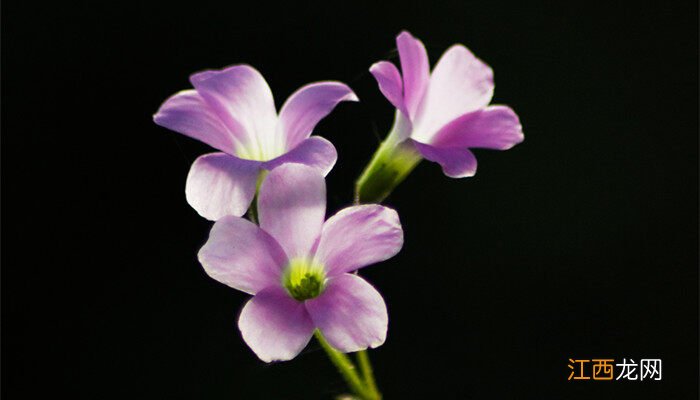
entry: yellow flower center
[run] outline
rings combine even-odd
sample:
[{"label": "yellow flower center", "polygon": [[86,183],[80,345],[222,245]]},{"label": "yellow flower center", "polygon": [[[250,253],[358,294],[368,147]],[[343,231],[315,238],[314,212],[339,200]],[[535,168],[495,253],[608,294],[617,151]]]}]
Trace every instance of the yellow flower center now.
[{"label": "yellow flower center", "polygon": [[283,285],[291,296],[298,301],[302,301],[315,298],[321,294],[325,288],[326,282],[326,275],[323,266],[312,262],[306,259],[292,259],[285,269],[282,280]]}]

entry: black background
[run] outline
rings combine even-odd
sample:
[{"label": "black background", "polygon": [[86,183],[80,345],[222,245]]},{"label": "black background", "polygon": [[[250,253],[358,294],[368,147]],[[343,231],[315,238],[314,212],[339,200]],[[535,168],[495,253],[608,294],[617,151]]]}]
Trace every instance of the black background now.
[{"label": "black background", "polygon": [[[391,315],[387,344],[370,353],[386,399],[452,399],[697,398],[698,388],[698,67],[697,2],[615,2],[601,7],[582,2],[352,2],[316,5],[199,0],[195,2],[2,2],[2,393],[4,398],[143,399],[328,399],[344,390],[344,384],[315,343],[292,362],[265,365],[241,341],[235,318],[247,297],[206,277],[195,257],[211,226],[184,202],[184,179],[193,159],[210,150],[202,144],[152,124],[151,116],[166,97],[189,86],[187,76],[198,70],[248,62],[263,72],[279,104],[299,86],[316,80],[337,79],[350,84],[363,102],[342,105],[318,126],[315,132],[333,141],[340,160],[328,178],[330,213],[350,203],[352,183],[391,124],[393,110],[366,69],[377,59],[396,59],[394,37],[403,28],[425,41],[432,64],[449,45],[461,41],[496,70],[495,102],[512,105],[522,119],[526,141],[508,152],[478,151],[479,171],[473,179],[452,180],[443,176],[437,165],[424,161],[387,201],[400,212],[406,235],[405,249],[391,261],[361,271],[384,294]],[[568,358],[662,358],[662,382],[568,382]]]}]

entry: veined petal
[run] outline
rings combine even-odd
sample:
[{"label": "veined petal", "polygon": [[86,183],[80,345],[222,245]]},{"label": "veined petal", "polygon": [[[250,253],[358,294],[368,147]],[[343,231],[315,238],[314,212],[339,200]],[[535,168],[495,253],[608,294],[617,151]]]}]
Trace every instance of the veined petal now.
[{"label": "veined petal", "polygon": [[266,362],[291,360],[303,350],[310,340],[315,329],[312,321],[303,303],[292,299],[281,286],[271,286],[259,292],[250,300],[245,305],[240,315],[238,324],[244,340],[247,344],[260,359]]},{"label": "veined petal", "polygon": [[246,212],[255,194],[257,178],[260,168],[260,162],[248,160],[242,160],[224,153],[211,153],[198,157],[191,167],[186,181],[185,192],[188,203],[203,217],[210,220],[217,220],[225,215],[241,216]]},{"label": "veined petal", "polygon": [[347,207],[330,218],[324,223],[315,257],[319,264],[324,265],[329,276],[352,271],[365,266],[380,262],[392,257],[399,252],[403,244],[403,233],[398,215],[395,210],[376,204]]},{"label": "veined petal", "polygon": [[297,163],[302,164],[319,169],[324,176],[328,174],[335,164],[337,159],[337,153],[335,148],[331,142],[319,136],[313,136],[304,140],[294,148],[283,155],[267,162],[262,165],[264,169],[271,170],[285,163]]},{"label": "veined petal", "polygon": [[386,61],[380,61],[370,66],[370,71],[376,80],[380,90],[390,103],[404,114],[408,118],[409,116],[404,104],[403,85],[401,74],[393,63]]},{"label": "veined petal", "polygon": [[318,169],[299,164],[289,163],[280,166],[271,171],[263,182],[260,188],[258,202],[258,210],[260,227],[273,236],[283,248],[290,259],[297,257],[307,257],[320,233],[325,216],[326,200],[326,187],[323,175]]},{"label": "veined petal", "polygon": [[405,105],[411,119],[413,119],[422,101],[427,89],[430,76],[428,55],[424,46],[420,40],[416,39],[407,31],[403,31],[397,37],[396,41],[399,54],[403,79],[403,88]]},{"label": "veined petal", "polygon": [[477,161],[472,152],[466,148],[460,148],[438,147],[414,141],[415,146],[424,158],[436,162],[440,164],[445,175],[449,177],[456,178],[468,177],[472,176],[476,173]]},{"label": "veined petal", "polygon": [[493,75],[491,68],[475,56],[463,45],[454,45],[446,51],[436,65],[432,72],[429,85],[421,112],[416,120],[413,138],[422,142],[429,142],[433,135],[445,125],[461,115],[486,107],[492,98],[494,88]]},{"label": "veined petal", "polygon": [[245,65],[238,65],[219,70],[209,70],[193,74],[189,79],[197,91],[217,113],[232,132],[240,138],[243,143],[243,148],[238,149],[236,155],[257,160],[267,160],[275,157],[283,152],[283,144],[275,131],[277,117],[272,93],[267,83],[261,74],[251,66]]},{"label": "veined petal", "polygon": [[173,95],[164,102],[153,117],[155,123],[159,125],[201,141],[217,149],[231,154],[235,152],[234,138],[217,114],[212,110],[195,90],[186,90]]},{"label": "veined petal", "polygon": [[357,95],[346,85],[339,82],[328,81],[314,83],[304,86],[291,95],[282,107],[279,115],[278,134],[285,138],[287,149],[295,147],[302,141],[309,137],[317,123],[326,116],[342,101],[358,101]]},{"label": "veined petal", "polygon": [[432,144],[441,147],[455,147],[484,148],[500,150],[506,150],[523,141],[524,137],[519,119],[513,110],[506,106],[492,106],[459,117],[443,127],[433,139]]},{"label": "veined petal", "polygon": [[343,352],[352,352],[377,347],[383,344],[386,338],[388,323],[388,316],[385,303],[381,295],[367,282],[355,274],[343,274],[330,279],[325,291],[317,298],[306,301],[306,307],[315,325],[333,347]]},{"label": "veined petal", "polygon": [[209,238],[198,254],[198,258],[208,275],[214,279],[231,287],[253,295],[268,286],[280,284],[282,270],[287,263],[287,259],[282,249],[271,236],[250,221],[239,217],[227,216],[216,222],[212,228]]}]

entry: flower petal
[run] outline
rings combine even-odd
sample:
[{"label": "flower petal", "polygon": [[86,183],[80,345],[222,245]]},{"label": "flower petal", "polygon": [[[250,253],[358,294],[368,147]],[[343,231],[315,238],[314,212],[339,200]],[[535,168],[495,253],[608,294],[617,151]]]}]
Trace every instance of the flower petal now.
[{"label": "flower petal", "polygon": [[523,141],[524,138],[521,125],[518,117],[512,109],[506,106],[492,106],[485,109],[466,114],[454,120],[441,129],[433,139],[432,144],[441,147],[484,148],[500,150],[506,150]]},{"label": "flower petal", "polygon": [[335,164],[337,159],[337,153],[335,148],[331,142],[319,136],[313,136],[304,140],[294,148],[285,154],[263,164],[263,168],[271,170],[285,163],[297,163],[302,164],[319,169],[324,176],[328,174]]},{"label": "flower petal", "polygon": [[286,257],[282,249],[272,237],[250,221],[239,217],[227,216],[216,222],[212,228],[209,238],[198,254],[198,258],[208,275],[214,279],[231,287],[247,293],[254,294],[271,285],[279,285],[282,270],[287,263]]},{"label": "flower petal", "polygon": [[275,130],[277,122],[277,117],[272,92],[261,74],[251,66],[245,65],[238,65],[219,70],[208,70],[194,74],[190,77],[190,81],[199,93],[216,112],[233,133],[238,136],[245,146],[236,154],[247,158],[262,159],[270,159],[282,153],[284,149],[281,141]]},{"label": "flower petal", "polygon": [[404,103],[403,92],[403,84],[401,74],[393,63],[386,61],[380,61],[370,66],[370,71],[378,83],[379,88],[382,93],[392,105],[398,109],[407,117],[409,117]]},{"label": "flower petal", "polygon": [[186,183],[185,192],[188,203],[203,217],[210,220],[216,220],[227,215],[241,216],[246,212],[255,194],[257,179],[260,167],[260,162],[239,159],[233,156],[223,153],[211,153],[198,157],[190,168]]},{"label": "flower petal", "polygon": [[324,223],[315,257],[325,267],[329,276],[347,272],[388,259],[398,253],[403,244],[403,233],[398,215],[395,210],[376,204],[347,207],[330,218]]},{"label": "flower petal", "polygon": [[292,299],[281,286],[271,286],[261,291],[246,303],[239,317],[238,324],[244,340],[257,356],[265,362],[291,360],[302,351],[311,339],[314,329],[314,325],[303,303]]},{"label": "flower petal", "polygon": [[472,176],[476,173],[477,163],[476,159],[472,152],[465,148],[460,148],[438,147],[421,143],[414,141],[415,146],[424,158],[436,162],[440,164],[445,175],[449,177],[456,178],[468,177]]},{"label": "flower petal", "polygon": [[411,119],[413,119],[422,101],[427,88],[430,77],[429,64],[427,53],[425,48],[421,41],[414,38],[408,31],[403,31],[397,37],[396,41],[399,54],[403,79],[403,85],[405,105]]},{"label": "flower petal", "polygon": [[343,352],[352,352],[362,350],[369,347],[374,348],[383,344],[386,338],[388,323],[388,318],[386,306],[382,297],[373,286],[355,274],[343,274],[331,279],[322,295],[306,302],[306,307],[315,325],[333,347]]},{"label": "flower petal", "polygon": [[492,98],[494,88],[493,75],[491,68],[475,56],[465,47],[461,45],[454,45],[445,52],[433,70],[421,113],[415,124],[416,129],[412,137],[422,142],[426,142],[445,125],[463,114],[486,107]]},{"label": "flower petal", "polygon": [[195,90],[186,90],[173,95],[164,102],[153,117],[155,123],[159,125],[201,141],[217,149],[231,154],[235,152],[234,138],[222,121]]},{"label": "flower petal", "polygon": [[283,248],[289,258],[302,257],[308,256],[320,233],[325,216],[326,200],[326,187],[324,177],[318,169],[299,164],[289,163],[280,166],[271,171],[263,182],[259,191],[258,208],[260,227],[273,236]]},{"label": "flower petal", "polygon": [[346,85],[339,82],[328,81],[309,84],[299,89],[288,98],[280,111],[279,118],[278,133],[285,138],[288,149],[295,147],[303,140],[309,137],[317,123],[326,116],[342,101],[358,101],[357,95]]}]

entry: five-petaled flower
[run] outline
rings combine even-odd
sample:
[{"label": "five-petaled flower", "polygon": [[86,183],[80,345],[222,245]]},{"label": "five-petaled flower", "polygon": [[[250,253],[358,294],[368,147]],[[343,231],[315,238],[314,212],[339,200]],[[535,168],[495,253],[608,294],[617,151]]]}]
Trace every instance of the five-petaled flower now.
[{"label": "five-petaled flower", "polygon": [[392,209],[378,205],[362,205],[345,208],[324,222],[326,209],[326,188],[323,174],[317,169],[289,162],[272,170],[260,187],[258,198],[259,227],[244,218],[232,216],[221,218],[214,224],[208,240],[199,253],[199,259],[208,275],[224,284],[253,295],[241,312],[238,324],[244,340],[263,362],[293,359],[308,343],[315,329],[319,329],[331,345],[342,352],[350,352],[381,345],[385,341],[388,320],[386,307],[382,297],[370,284],[353,272],[362,267],[385,260],[395,255],[403,245],[403,233],[397,213]]},{"label": "five-petaled flower", "polygon": [[313,83],[302,87],[289,97],[277,115],[271,90],[260,73],[249,65],[237,65],[220,70],[210,70],[193,74],[189,79],[195,89],[182,91],[167,99],[154,116],[154,121],[160,125],[199,140],[221,151],[200,156],[192,165],[186,181],[186,198],[190,205],[202,216],[213,221],[227,215],[241,216],[246,212],[256,192],[256,184],[261,171],[270,170],[286,162],[294,162],[316,167],[327,175],[337,159],[336,150],[330,142],[318,136],[309,137],[317,123],[328,114],[340,101],[357,101],[355,94],[344,83],[328,81]]},{"label": "five-petaled flower", "polygon": [[396,40],[401,66],[401,73],[392,62],[380,61],[371,66],[370,70],[376,79],[381,92],[397,109],[395,125],[389,139],[391,146],[413,146],[423,158],[439,163],[447,176],[456,178],[472,176],[476,173],[477,161],[470,148],[481,148],[505,150],[524,140],[521,125],[515,112],[507,106],[495,105],[489,106],[494,90],[493,73],[490,67],[477,58],[465,47],[459,44],[452,46],[443,55],[430,73],[427,53],[422,43],[405,31],[398,35]]}]

